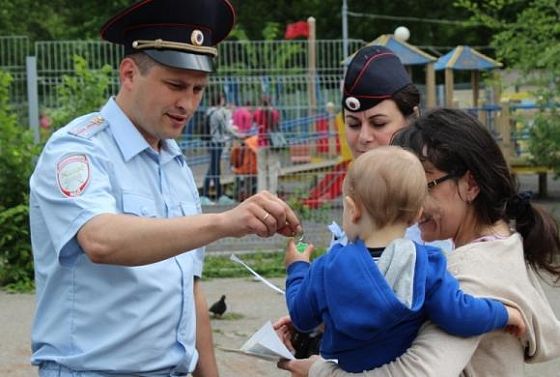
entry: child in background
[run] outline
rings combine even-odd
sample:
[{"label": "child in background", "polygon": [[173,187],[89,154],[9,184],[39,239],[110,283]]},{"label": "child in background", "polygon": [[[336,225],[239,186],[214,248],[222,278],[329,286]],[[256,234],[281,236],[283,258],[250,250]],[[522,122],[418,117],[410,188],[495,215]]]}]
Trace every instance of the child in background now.
[{"label": "child in background", "polygon": [[300,254],[292,240],[288,245],[284,259],[288,275],[286,285],[286,299],[292,323],[300,331],[309,332],[324,322],[325,328],[321,344],[321,356],[327,359],[337,359],[340,367],[349,372],[362,372],[392,361],[408,349],[423,322],[431,320],[449,333],[460,336],[472,336],[502,328],[517,336],[524,335],[525,325],[519,311],[492,299],[476,298],[462,292],[457,281],[446,269],[446,259],[440,249],[404,239],[405,229],[420,219],[423,203],[427,196],[428,186],[422,165],[414,154],[394,146],[383,146],[367,152],[360,156],[351,164],[343,185],[343,228],[349,240],[348,245],[335,244],[328,253],[309,263],[313,248],[311,244]]}]

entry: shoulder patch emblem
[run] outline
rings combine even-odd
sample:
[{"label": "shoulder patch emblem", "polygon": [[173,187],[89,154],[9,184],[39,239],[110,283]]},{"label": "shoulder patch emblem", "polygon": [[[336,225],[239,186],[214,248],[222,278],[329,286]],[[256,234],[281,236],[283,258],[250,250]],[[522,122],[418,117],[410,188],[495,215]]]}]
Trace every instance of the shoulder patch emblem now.
[{"label": "shoulder patch emblem", "polygon": [[96,115],[85,123],[77,126],[68,132],[74,135],[86,138],[90,138],[91,137],[104,128],[106,122],[104,117],[100,115]]},{"label": "shoulder patch emblem", "polygon": [[57,164],[57,183],[60,190],[65,197],[76,197],[82,194],[90,180],[91,171],[89,161],[86,155],[82,154],[73,154],[75,155],[64,156]]}]

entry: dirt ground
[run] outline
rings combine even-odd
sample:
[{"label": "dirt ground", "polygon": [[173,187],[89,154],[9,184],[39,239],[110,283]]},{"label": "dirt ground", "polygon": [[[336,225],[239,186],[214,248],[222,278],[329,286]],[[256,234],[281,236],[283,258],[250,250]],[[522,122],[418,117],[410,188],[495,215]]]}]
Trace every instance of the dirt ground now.
[{"label": "dirt ground", "polygon": [[[268,320],[274,321],[286,313],[283,296],[275,292],[261,283],[249,278],[238,278],[234,279],[217,279],[203,282],[209,304],[216,301],[222,294],[226,294],[227,311],[224,319],[213,319],[212,324],[217,357],[221,377],[285,377],[289,374],[276,368],[275,363],[251,357],[223,351],[219,347],[238,348],[257,330]],[[29,294],[7,294],[0,291],[0,331],[2,342],[0,342],[0,377],[22,377],[37,376],[36,369],[29,365],[30,349],[30,328],[34,307],[34,296]],[[526,367],[526,377],[555,377],[559,375],[560,359],[552,362]],[[560,288],[554,290],[547,287],[547,293],[558,317],[560,317]],[[283,287],[284,279],[271,279],[276,285]]]}]

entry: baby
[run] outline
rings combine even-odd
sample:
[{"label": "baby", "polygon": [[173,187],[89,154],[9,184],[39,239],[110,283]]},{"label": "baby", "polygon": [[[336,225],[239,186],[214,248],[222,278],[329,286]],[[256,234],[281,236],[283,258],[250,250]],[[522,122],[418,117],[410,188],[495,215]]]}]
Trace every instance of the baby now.
[{"label": "baby", "polygon": [[349,372],[360,372],[374,368],[394,360],[409,348],[421,325],[427,320],[431,320],[447,332],[459,336],[473,336],[503,328],[517,336],[523,335],[525,326],[520,312],[495,300],[470,296],[460,290],[458,281],[447,271],[446,259],[441,250],[432,246],[422,245],[403,238],[406,228],[420,219],[424,201],[428,195],[427,182],[422,164],[414,154],[395,146],[383,146],[364,153],[351,164],[343,185],[343,228],[349,241],[347,245],[335,244],[328,252],[310,264],[311,245],[299,253],[293,240],[288,245],[285,257],[287,271],[286,300],[292,322],[296,329],[303,332],[310,332],[323,322],[325,327],[321,343],[322,358],[338,360],[340,367]]}]

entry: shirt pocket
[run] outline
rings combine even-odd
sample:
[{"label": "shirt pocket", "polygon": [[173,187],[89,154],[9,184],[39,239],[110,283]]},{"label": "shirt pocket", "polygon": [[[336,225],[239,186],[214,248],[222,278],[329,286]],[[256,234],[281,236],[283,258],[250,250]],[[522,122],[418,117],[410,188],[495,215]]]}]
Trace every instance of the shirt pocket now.
[{"label": "shirt pocket", "polygon": [[134,193],[123,193],[123,213],[130,214],[142,217],[157,217],[157,213],[156,206],[154,200],[144,196]]}]

